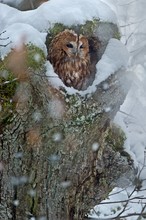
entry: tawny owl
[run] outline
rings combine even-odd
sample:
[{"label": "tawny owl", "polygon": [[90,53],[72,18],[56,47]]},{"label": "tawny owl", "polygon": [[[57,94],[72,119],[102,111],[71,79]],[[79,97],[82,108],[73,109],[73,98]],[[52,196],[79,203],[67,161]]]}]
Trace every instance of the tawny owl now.
[{"label": "tawny owl", "polygon": [[69,87],[73,87],[76,89],[80,90],[84,90],[86,87],[86,81],[88,77],[90,77],[91,72],[90,68],[90,64],[89,45],[88,40],[85,36],[76,34],[74,31],[66,29],[55,36],[51,43],[50,42],[49,49],[48,58],[52,64],[55,71],[64,83],[65,85]]}]

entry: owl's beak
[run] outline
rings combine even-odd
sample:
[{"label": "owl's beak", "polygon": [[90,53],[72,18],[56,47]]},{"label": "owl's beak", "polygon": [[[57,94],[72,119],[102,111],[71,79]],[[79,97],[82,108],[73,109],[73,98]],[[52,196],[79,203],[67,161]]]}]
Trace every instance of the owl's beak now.
[{"label": "owl's beak", "polygon": [[73,48],[70,49],[72,49],[72,53],[76,56],[78,53],[78,48],[76,44]]},{"label": "owl's beak", "polygon": [[77,48],[74,54],[76,56],[80,55],[79,54],[79,52]]},{"label": "owl's beak", "polygon": [[78,49],[74,49],[73,52],[73,53],[76,57],[78,54]]}]

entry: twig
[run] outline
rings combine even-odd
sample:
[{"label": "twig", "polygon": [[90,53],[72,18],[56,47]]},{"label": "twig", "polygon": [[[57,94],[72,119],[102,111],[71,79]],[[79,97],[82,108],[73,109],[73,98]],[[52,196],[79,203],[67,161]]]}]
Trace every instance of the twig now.
[{"label": "twig", "polygon": [[6,47],[13,42],[11,40],[10,42],[4,45],[2,45],[0,44],[1,47]]},{"label": "twig", "polygon": [[[121,203],[129,202],[136,199],[142,200],[146,199],[146,197],[141,197],[137,196],[137,197],[130,198],[126,200],[122,200],[109,202],[102,202],[98,205],[109,204],[113,204],[119,203],[123,202]],[[134,192],[135,192],[135,191],[134,190]],[[130,195],[131,197],[131,194]]]},{"label": "twig", "polygon": [[[85,217],[85,219],[94,220],[114,220],[119,219],[117,220],[121,219],[126,218],[133,216],[139,216],[142,214],[140,213],[128,213],[130,214],[120,216],[118,217],[105,218],[101,218],[100,216],[100,218],[90,217]],[[146,215],[146,212],[143,212],[142,215]]]}]

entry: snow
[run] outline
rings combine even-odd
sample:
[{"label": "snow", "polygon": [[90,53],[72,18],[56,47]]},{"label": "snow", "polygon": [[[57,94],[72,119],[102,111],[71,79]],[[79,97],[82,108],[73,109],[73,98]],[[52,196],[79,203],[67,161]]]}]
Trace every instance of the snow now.
[{"label": "snow", "polygon": [[[0,13],[2,21],[2,28],[0,25],[0,30],[4,29],[3,28],[15,23],[25,23],[29,24],[35,28],[40,31],[46,31],[56,23],[56,22],[65,24],[70,26],[74,24],[83,24],[88,20],[93,20],[93,18],[96,18],[101,20],[102,21],[107,21],[113,23],[117,23],[115,14],[108,5],[102,2],[103,1],[91,0],[93,1],[85,0],[79,0],[81,1],[76,0],[72,1],[66,0],[52,0],[43,4],[38,8],[34,10],[21,12],[16,9],[13,9],[6,5],[2,4],[0,4]],[[8,15],[11,13],[11,16]]]},{"label": "snow", "polygon": [[[112,219],[116,219],[117,215],[121,213],[123,210],[123,204],[125,204],[126,205],[126,209],[125,210],[120,216],[128,216],[128,214],[139,213],[143,205],[142,206],[141,199],[143,198],[143,194],[141,193],[140,192],[137,199],[136,196],[136,192],[132,193],[132,190],[128,192],[128,191],[121,189],[123,188],[117,188],[117,187],[113,189],[108,198],[108,199],[102,201],[101,204],[95,207],[94,210],[91,210],[90,216],[97,218],[97,216],[99,220],[105,219],[104,220],[112,218]],[[133,220],[138,219],[138,216],[134,216],[130,217],[122,218],[123,219],[129,219]],[[132,195],[130,198],[130,201],[126,204],[126,203],[129,199],[129,193],[133,194]],[[142,201],[145,202],[145,200]]]},{"label": "snow", "polygon": [[95,141],[92,145],[92,150],[93,152],[98,150],[99,148],[99,144],[96,142]]},{"label": "snow", "polygon": [[31,26],[31,25],[19,23],[15,23],[11,25],[3,30],[3,34],[1,36],[0,45],[8,45],[5,47],[1,47],[1,57],[2,59],[13,49],[22,45],[22,43],[28,44],[31,43],[42,49],[45,53],[46,55],[47,53],[46,47],[45,45],[46,33],[41,33]]},{"label": "snow", "polygon": [[[109,199],[105,200],[105,202],[112,202],[139,197],[139,199],[135,199],[127,204],[126,210],[124,211],[123,215],[127,215],[133,213],[141,213],[141,211],[146,202],[142,197],[146,197],[146,131],[146,119],[145,115],[146,111],[146,67],[145,63],[146,59],[146,43],[145,36],[146,32],[145,11],[146,1],[144,0],[137,1],[125,0],[121,1],[119,0],[116,5],[117,7],[117,13],[119,22],[121,27],[121,31],[123,35],[122,40],[126,45],[130,53],[131,69],[133,73],[133,82],[125,101],[121,107],[115,118],[114,122],[121,126],[125,133],[127,138],[125,142],[125,149],[131,156],[134,161],[135,167],[137,167],[140,180],[142,180],[142,188],[140,192],[135,190],[133,196],[129,196],[134,188],[134,186],[130,186],[120,192],[121,188],[116,188],[110,193],[112,194],[116,192],[116,196],[109,196]],[[121,205],[123,203],[119,202],[120,203],[116,204],[111,203],[107,205],[100,205],[95,207],[96,213],[100,213],[97,218],[102,218],[107,219],[110,217],[114,218],[123,208]],[[122,219],[134,220],[138,220],[138,216],[131,216]],[[91,217],[97,217],[94,211]],[[117,211],[119,210],[121,206],[121,210]]]},{"label": "snow", "polygon": [[[143,165],[144,161],[144,153],[146,150],[146,119],[145,115],[146,109],[146,91],[145,87],[146,83],[146,75],[145,70],[141,64],[138,65],[133,67],[133,75],[135,75],[135,79],[125,100],[125,101],[121,107],[120,111],[117,114],[115,118],[115,123],[118,123],[126,133],[127,139],[125,143],[125,148],[131,156],[135,162],[135,166],[139,167],[140,170]],[[144,169],[141,175],[141,178],[144,179],[146,175],[146,169]]]},{"label": "snow", "polygon": [[[140,171],[142,167],[144,162],[144,157],[146,149],[146,119],[145,115],[146,109],[146,68],[145,64],[146,56],[145,57],[146,43],[145,37],[146,31],[146,23],[144,19],[146,18],[144,9],[146,5],[146,3],[144,0],[140,0],[139,2],[134,1],[130,4],[131,1],[126,1],[122,2],[123,4],[119,1],[119,14],[121,14],[120,18],[120,22],[122,27],[123,38],[123,42],[125,42],[130,53],[131,57],[130,57],[134,81],[127,96],[125,101],[121,107],[120,111],[115,118],[115,122],[121,125],[126,134],[127,138],[125,143],[125,147],[130,154],[133,158],[136,166],[137,165]],[[144,179],[146,175],[146,169],[143,169],[143,172],[141,174],[141,178]],[[126,23],[133,25],[125,26]]]},{"label": "snow", "polygon": [[50,116],[55,119],[61,119],[64,112],[64,107],[63,103],[58,99],[57,98],[53,99],[49,102],[48,107],[48,111]]},{"label": "snow", "polygon": [[[144,0],[135,1],[127,0],[91,0],[51,0],[43,4],[35,10],[22,12],[16,9],[10,7],[4,4],[0,3],[0,34],[0,45],[9,44],[5,47],[0,46],[0,56],[3,58],[9,53],[12,48],[19,47],[23,43],[27,44],[32,43],[41,48],[46,55],[46,48],[45,44],[46,32],[57,22],[64,23],[65,25],[84,24],[86,20],[91,20],[95,18],[113,23],[117,23],[116,13],[117,14],[119,24],[121,28],[122,37],[122,41],[128,49],[130,54],[131,68],[134,80],[129,92],[120,110],[117,114],[114,121],[122,127],[126,134],[125,149],[131,156],[136,166],[140,172],[140,178],[145,180],[146,172],[144,165],[146,154],[146,116],[145,118],[146,107],[146,40],[145,36],[146,32],[146,25],[145,20],[146,16],[145,11],[146,1]],[[128,58],[129,54],[121,42],[112,38],[108,44],[104,53],[101,59],[96,65],[97,71],[96,78],[92,86],[91,86],[85,91],[79,93],[82,95],[94,92],[98,84],[109,76],[114,72],[127,65]],[[116,204],[100,205],[95,208],[99,218],[107,218],[116,216],[121,210],[123,206],[121,202]],[[54,72],[52,65],[47,60],[46,64],[48,79],[55,87],[64,86],[70,95],[78,91],[74,89],[65,87],[62,82]],[[104,202],[117,201],[128,199],[133,187],[129,186],[130,187],[125,189],[115,188],[111,193],[112,195]],[[59,100],[52,100],[52,104],[48,106],[48,110],[53,117],[61,118],[63,107]],[[137,203],[128,203],[128,210],[124,214],[135,212],[140,212],[142,208],[142,204],[136,199]],[[146,191],[136,192],[131,196],[143,196]],[[94,143],[92,147],[94,150],[98,149],[98,143]],[[137,219],[136,215],[124,219],[133,220]],[[15,184],[21,180],[11,179]],[[56,113],[54,110],[57,106],[61,106]],[[19,4],[22,0],[16,0],[14,4]],[[3,0],[5,3],[14,1],[15,0]],[[146,188],[146,181],[143,181],[143,188]],[[33,115],[39,120],[40,115]],[[0,171],[3,167],[0,162]],[[105,84],[105,90],[109,86]],[[92,217],[97,215],[94,213]]]}]

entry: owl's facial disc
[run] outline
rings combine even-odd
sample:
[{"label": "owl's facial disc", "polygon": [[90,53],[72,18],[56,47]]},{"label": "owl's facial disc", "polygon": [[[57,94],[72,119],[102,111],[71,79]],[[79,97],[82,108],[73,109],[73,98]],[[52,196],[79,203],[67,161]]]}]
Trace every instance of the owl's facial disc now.
[{"label": "owl's facial disc", "polygon": [[67,37],[63,43],[63,47],[62,48],[67,56],[66,59],[76,60],[83,59],[88,56],[89,50],[88,40],[82,35],[75,35],[71,34],[73,35]]},{"label": "owl's facial disc", "polygon": [[82,50],[86,48],[84,47],[82,42],[78,41],[77,42],[75,41],[76,42],[70,41],[72,42],[67,42],[66,44],[66,48],[65,52],[67,53],[69,57],[77,59],[75,58],[83,57],[84,55],[84,51]]}]

